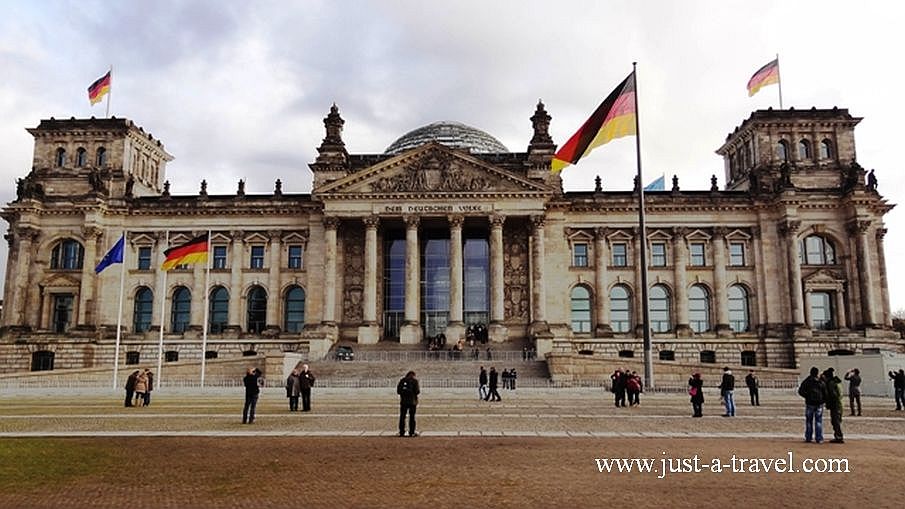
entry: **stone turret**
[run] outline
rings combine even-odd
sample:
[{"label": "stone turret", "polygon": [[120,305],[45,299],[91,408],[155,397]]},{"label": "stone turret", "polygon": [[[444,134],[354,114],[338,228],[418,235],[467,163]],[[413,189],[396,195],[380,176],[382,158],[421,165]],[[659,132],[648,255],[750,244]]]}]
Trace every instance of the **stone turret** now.
[{"label": "stone turret", "polygon": [[335,103],[331,106],[329,114],[324,119],[326,135],[318,149],[319,156],[309,166],[314,174],[314,188],[316,189],[327,183],[347,175],[350,168],[349,156],[342,138],[342,129],[345,122],[340,115],[337,105]]}]

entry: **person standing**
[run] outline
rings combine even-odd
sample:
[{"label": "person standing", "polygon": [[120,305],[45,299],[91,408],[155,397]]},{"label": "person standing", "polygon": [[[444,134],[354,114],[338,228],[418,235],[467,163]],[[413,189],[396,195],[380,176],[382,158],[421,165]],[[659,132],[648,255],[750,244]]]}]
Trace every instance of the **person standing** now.
[{"label": "person standing", "polygon": [[144,406],[149,406],[151,399],[151,392],[154,387],[154,374],[147,368],[143,371],[147,378],[147,387],[146,391],[144,395]]},{"label": "person standing", "polygon": [[501,401],[501,398],[499,394],[498,389],[499,373],[496,371],[494,366],[491,366],[489,373],[489,392],[484,400]]},{"label": "person standing", "polygon": [[611,389],[614,394],[615,407],[625,407],[626,393],[626,382],[625,375],[621,370],[617,369],[611,376]]},{"label": "person standing", "polygon": [[640,405],[639,395],[641,390],[641,380],[635,371],[625,375],[626,383],[626,390],[629,406]]},{"label": "person standing", "polygon": [[745,382],[748,389],[752,407],[753,406],[759,406],[759,381],[755,374],[753,370],[749,370],[748,374],[745,378]]},{"label": "person standing", "polygon": [[501,374],[501,377],[503,385],[503,389],[506,390],[510,388],[510,374],[508,370],[504,369]]},{"label": "person standing", "polygon": [[703,381],[699,372],[694,372],[688,381],[690,400],[693,408],[693,417],[702,417],[702,408],[704,400],[703,389]]},{"label": "person standing", "polygon": [[245,402],[243,410],[243,415],[242,424],[253,424],[255,417],[255,410],[260,391],[260,389],[258,381],[262,373],[256,368],[248,368],[246,374],[243,379],[243,384],[245,388]]},{"label": "person standing", "polygon": [[125,386],[125,398],[124,407],[133,407],[133,399],[135,391],[135,387],[137,380],[138,376],[140,372],[136,370],[128,377]]},{"label": "person standing", "polygon": [[735,407],[733,394],[735,379],[729,367],[728,366],[723,368],[723,373],[720,386],[719,386],[724,403],[726,412],[723,417],[735,417]]},{"label": "person standing", "polygon": [[798,390],[798,394],[806,401],[805,416],[806,420],[805,427],[805,442],[810,443],[814,437],[818,444],[823,442],[823,435],[822,420],[826,391],[825,383],[818,376],[820,370],[816,367],[811,367],[809,376],[803,380]]},{"label": "person standing", "polygon": [[486,401],[489,394],[488,383],[488,375],[486,370],[484,366],[480,366],[479,383],[479,399]]},{"label": "person standing", "polygon": [[405,418],[407,413],[409,418],[408,436],[413,437],[417,435],[416,430],[416,409],[420,392],[420,387],[414,371],[410,371],[397,383],[397,393],[400,397],[399,434],[400,437],[405,436]]},{"label": "person standing", "polygon": [[298,369],[294,369],[287,378],[286,385],[286,390],[287,398],[289,398],[289,411],[298,411],[298,405],[301,392],[301,383]]},{"label": "person standing", "polygon": [[510,369],[510,390],[515,390],[516,388],[517,372],[515,368]]},{"label": "person standing", "polygon": [[860,376],[860,371],[858,368],[854,368],[845,373],[844,378],[845,380],[849,381],[849,399],[851,416],[855,416],[856,412],[855,408],[857,402],[857,415],[862,416],[861,397],[861,391],[860,387],[862,380]]},{"label": "person standing", "polygon": [[896,405],[896,410],[899,411],[905,409],[905,369],[899,369],[898,372],[889,371],[888,375],[893,382]]},{"label": "person standing", "polygon": [[315,381],[315,377],[311,372],[308,365],[304,364],[299,375],[302,401],[302,412],[309,412],[311,409],[311,389],[314,385]]},{"label": "person standing", "polygon": [[830,367],[825,370],[823,374],[824,381],[826,385],[826,408],[830,411],[834,437],[830,442],[833,443],[844,443],[842,427],[842,412],[843,406],[841,385],[842,381],[835,375],[834,368]]},{"label": "person standing", "polygon": [[140,373],[136,379],[135,388],[135,404],[140,407],[144,405],[145,397],[147,391],[148,381],[148,376],[144,373]]}]

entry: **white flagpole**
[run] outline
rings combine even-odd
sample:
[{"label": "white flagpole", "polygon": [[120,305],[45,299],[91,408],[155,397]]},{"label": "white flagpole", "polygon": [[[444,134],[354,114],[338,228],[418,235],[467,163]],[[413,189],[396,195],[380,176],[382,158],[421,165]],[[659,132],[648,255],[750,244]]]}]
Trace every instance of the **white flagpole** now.
[{"label": "white flagpole", "polygon": [[123,234],[123,258],[121,264],[120,291],[118,307],[117,322],[115,350],[113,378],[113,389],[117,389],[117,383],[121,342],[122,319],[123,307],[125,270],[127,257],[126,254],[127,250],[126,246],[127,242],[127,233],[124,229]]},{"label": "white flagpole", "polygon": [[204,389],[205,383],[206,353],[208,332],[209,310],[209,275],[212,262],[211,243],[211,230],[208,230],[208,238],[207,245],[208,259],[206,265],[204,288],[204,305],[203,334],[201,358],[201,371],[200,386]]},{"label": "white flagpole", "polygon": [[[164,332],[165,314],[167,271],[163,269],[162,284],[159,292],[161,295],[161,307],[159,329],[159,343],[157,369],[157,388],[162,387],[162,366],[163,348]],[[165,247],[169,248],[169,231],[167,230],[165,238]],[[161,267],[163,262],[161,260]]]},{"label": "white flagpole", "polygon": [[109,68],[110,78],[110,82],[108,91],[107,95],[106,108],[106,118],[110,118],[110,105],[112,93],[112,63]]},{"label": "white flagpole", "polygon": [[781,72],[779,64],[779,56],[777,52],[776,56],[777,68],[777,79],[779,99],[779,107],[781,111],[783,108],[782,92],[781,81]]}]

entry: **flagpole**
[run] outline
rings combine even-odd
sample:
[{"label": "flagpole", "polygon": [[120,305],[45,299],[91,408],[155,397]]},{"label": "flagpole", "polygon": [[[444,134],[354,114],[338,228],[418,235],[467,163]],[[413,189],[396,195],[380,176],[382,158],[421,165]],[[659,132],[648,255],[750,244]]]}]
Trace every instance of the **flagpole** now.
[{"label": "flagpole", "polygon": [[645,380],[647,387],[651,388],[655,387],[652,359],[652,347],[648,295],[648,278],[646,246],[647,239],[646,230],[644,196],[642,169],[640,143],[640,124],[639,120],[640,114],[638,106],[638,93],[637,62],[633,62],[633,71],[635,83],[634,106],[635,111],[636,149],[637,172],[639,195],[640,256],[642,309],[643,325],[643,344]]},{"label": "flagpole", "polygon": [[110,118],[110,105],[112,93],[112,63],[109,69],[109,73],[110,77],[107,95],[106,108],[106,118]]},{"label": "flagpole", "polygon": [[781,79],[781,72],[779,64],[779,55],[777,52],[776,56],[777,68],[777,78],[779,101],[779,107],[781,111],[783,108],[782,92]]},{"label": "flagpole", "polygon": [[201,371],[200,386],[204,389],[205,381],[206,353],[208,332],[209,310],[209,277],[212,260],[211,251],[211,230],[208,230],[208,237],[207,246],[208,258],[206,266],[204,287],[205,291],[204,297],[203,332],[201,359]]},{"label": "flagpole", "polygon": [[124,229],[123,234],[123,252],[121,265],[120,288],[118,308],[114,363],[113,380],[113,389],[117,389],[117,383],[122,331],[122,317],[123,307],[124,287],[126,259],[126,253],[127,233]]},{"label": "flagpole", "polygon": [[[157,369],[157,383],[158,387],[162,387],[162,365],[163,347],[164,333],[165,311],[166,296],[167,270],[163,270],[162,283],[161,289],[159,293],[161,294],[161,307],[159,329],[159,343]],[[169,232],[167,229],[166,233],[164,246],[168,248],[169,240]]]}]

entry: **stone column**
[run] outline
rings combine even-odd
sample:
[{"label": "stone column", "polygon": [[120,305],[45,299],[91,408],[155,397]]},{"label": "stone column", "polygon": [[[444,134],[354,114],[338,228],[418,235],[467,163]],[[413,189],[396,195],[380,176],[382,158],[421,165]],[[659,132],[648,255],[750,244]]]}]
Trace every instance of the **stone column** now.
[{"label": "stone column", "polygon": [[465,330],[463,308],[463,294],[464,274],[462,229],[464,221],[463,215],[448,216],[450,231],[450,319],[446,329],[445,334],[448,342],[453,343],[464,337]]},{"label": "stone column", "polygon": [[333,217],[324,217],[325,237],[325,273],[323,294],[324,307],[322,324],[329,327],[335,327],[336,298],[337,254],[337,230],[340,222],[339,218]]},{"label": "stone column", "polygon": [[83,228],[83,234],[85,241],[83,256],[82,278],[80,284],[77,318],[76,324],[80,328],[93,328],[96,324],[94,314],[90,309],[94,302],[95,287],[97,280],[94,271],[97,261],[97,246],[103,232],[99,228],[92,226],[87,226]]},{"label": "stone column", "polygon": [[282,307],[282,298],[280,288],[280,275],[281,231],[277,230],[269,230],[268,234],[270,242],[270,255],[268,265],[268,291],[269,301],[266,310],[266,328],[272,331],[277,331],[281,330],[281,322],[279,312]]},{"label": "stone column", "polygon": [[595,298],[596,310],[595,308],[596,319],[595,336],[600,337],[612,337],[612,329],[610,324],[609,301],[609,294],[607,282],[607,268],[609,259],[607,247],[607,239],[608,229],[603,227],[595,228],[594,264],[595,268]]},{"label": "stone column", "polygon": [[762,230],[760,226],[756,225],[751,229],[753,237],[752,244],[753,261],[755,269],[757,287],[756,292],[757,320],[758,321],[754,322],[752,311],[750,307],[752,304],[750,292],[749,293],[749,320],[752,331],[757,330],[755,326],[766,329],[767,322],[766,289],[766,278],[765,269],[763,261],[763,245]]},{"label": "stone column", "polygon": [[235,332],[241,331],[243,327],[243,321],[241,316],[241,303],[243,299],[242,290],[242,260],[244,235],[244,231],[239,230],[231,231],[231,244],[230,249],[231,253],[230,268],[230,279],[227,328]]},{"label": "stone column", "polygon": [[29,270],[32,264],[32,247],[39,234],[39,230],[29,227],[20,227],[15,230],[15,241],[17,245],[16,254],[16,265],[13,271],[6,271],[13,274],[12,279],[7,278],[7,285],[12,287],[9,297],[5,302],[5,308],[3,312],[4,324],[7,325],[38,328],[38,323],[28,323],[25,317],[25,312],[29,287]]},{"label": "stone column", "polygon": [[646,242],[646,238],[642,240],[640,226],[633,228],[633,243],[632,256],[634,267],[634,277],[633,308],[631,315],[635,324],[634,329],[636,337],[641,338],[644,332],[643,313],[643,306],[647,304],[642,300],[642,277],[641,279],[642,263],[648,262],[641,259],[641,242]]},{"label": "stone column", "polygon": [[494,342],[504,342],[508,337],[508,330],[504,323],[505,319],[504,262],[503,227],[506,218],[502,215],[496,214],[489,217],[490,225],[490,272],[491,278],[490,283],[491,287],[490,298],[490,325],[488,329],[489,339]]},{"label": "stone column", "polygon": [[845,310],[844,291],[842,285],[839,285],[836,290],[836,298],[837,328],[840,329],[848,329],[848,328]]},{"label": "stone column", "polygon": [[689,325],[689,320],[687,282],[687,259],[688,253],[685,235],[687,234],[687,229],[683,228],[675,228],[673,232],[674,236],[673,246],[674,258],[675,299],[676,313],[676,329],[677,337],[693,337],[693,332]]},{"label": "stone column", "polygon": [[[189,330],[197,330],[200,334],[203,330],[204,324],[205,286],[205,271],[208,265],[197,263],[193,265],[193,284],[192,286]],[[210,259],[206,264],[211,264]],[[210,258],[213,253],[209,253]]]},{"label": "stone column", "polygon": [[876,297],[874,289],[875,281],[875,277],[871,268],[871,259],[868,232],[872,222],[868,220],[858,220],[850,224],[850,233],[857,235],[859,279],[861,283],[862,307],[862,325],[866,328],[874,327],[877,323],[875,309],[876,301]]},{"label": "stone column", "polygon": [[728,295],[726,273],[726,229],[722,227],[714,228],[713,246],[714,258],[714,300],[716,311],[716,325],[715,329],[718,334],[731,335],[732,331],[729,325],[728,310]]},{"label": "stone column", "polygon": [[377,235],[379,223],[379,216],[368,216],[363,219],[365,227],[364,272],[363,323],[358,329],[358,343],[367,344],[376,344],[380,337],[377,322],[377,278],[378,246]]},{"label": "stone column", "polygon": [[889,298],[887,272],[885,258],[884,237],[887,232],[887,228],[878,228],[876,231],[876,242],[878,259],[881,297],[883,308],[882,325],[885,327],[891,327],[891,314]]},{"label": "stone column", "polygon": [[400,343],[407,344],[416,344],[421,342],[423,335],[419,320],[420,310],[420,249],[418,231],[420,220],[419,216],[405,216],[406,231],[405,296],[404,323],[400,330]]},{"label": "stone column", "polygon": [[805,323],[804,316],[804,305],[802,287],[800,260],[800,247],[797,233],[800,227],[800,221],[794,220],[787,220],[780,224],[779,232],[785,237],[785,241],[788,246],[788,261],[789,271],[788,278],[790,293],[790,300],[792,324],[798,329],[803,328]]}]

